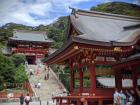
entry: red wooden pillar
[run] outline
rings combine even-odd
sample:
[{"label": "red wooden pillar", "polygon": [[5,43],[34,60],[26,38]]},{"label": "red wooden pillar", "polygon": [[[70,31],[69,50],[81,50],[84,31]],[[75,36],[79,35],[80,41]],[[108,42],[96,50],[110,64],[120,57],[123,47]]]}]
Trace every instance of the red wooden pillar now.
[{"label": "red wooden pillar", "polygon": [[71,99],[67,98],[67,105],[70,105],[70,100]]},{"label": "red wooden pillar", "polygon": [[116,88],[120,90],[121,88],[122,90],[122,76],[118,74],[116,74],[115,77],[115,82]]},{"label": "red wooden pillar", "polygon": [[115,87],[118,88],[118,80],[119,82],[117,75],[115,73]]},{"label": "red wooden pillar", "polygon": [[132,76],[133,84],[133,88],[136,89],[137,83],[137,82],[136,69],[134,66],[132,69]]},{"label": "red wooden pillar", "polygon": [[60,101],[59,105],[62,105],[62,98],[60,98],[60,100],[59,103]]},{"label": "red wooden pillar", "polygon": [[80,94],[82,94],[83,90],[83,75],[82,68],[82,64],[79,64],[79,73],[80,85]]},{"label": "red wooden pillar", "polygon": [[81,105],[81,102],[78,98],[77,100],[77,104],[75,105]]},{"label": "red wooden pillar", "polygon": [[74,69],[72,65],[70,65],[70,91],[71,95],[74,89],[74,81],[75,83],[74,76]]},{"label": "red wooden pillar", "polygon": [[[59,99],[57,97],[56,101],[56,105],[59,105]],[[53,99],[53,103],[54,101],[56,99]]]},{"label": "red wooden pillar", "polygon": [[101,99],[98,100],[98,105],[103,105],[103,100]]},{"label": "red wooden pillar", "polygon": [[118,89],[122,89],[122,76],[120,74],[120,69],[122,68],[112,68],[114,69],[115,77],[115,87]]},{"label": "red wooden pillar", "polygon": [[33,64],[36,64],[36,60],[37,60],[35,55],[34,57],[33,55]]},{"label": "red wooden pillar", "polygon": [[95,64],[93,63],[91,63],[90,72],[91,83],[91,87],[90,91],[93,96],[93,92],[95,95],[96,91],[96,79],[95,68]]}]

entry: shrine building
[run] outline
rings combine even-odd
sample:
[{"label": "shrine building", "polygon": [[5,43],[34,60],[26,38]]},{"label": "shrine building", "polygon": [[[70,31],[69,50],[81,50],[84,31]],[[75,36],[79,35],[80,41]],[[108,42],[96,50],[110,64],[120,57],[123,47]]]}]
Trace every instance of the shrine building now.
[{"label": "shrine building", "polygon": [[67,96],[57,96],[52,99],[56,100],[58,105],[69,105],[73,103],[75,105],[83,105],[83,103],[87,103],[89,105],[107,105],[112,103],[113,95],[115,88],[122,89],[131,89],[135,90],[136,86],[140,86],[140,17],[127,16],[123,15],[113,14],[94,11],[89,11],[72,9],[72,12],[69,17],[69,22],[68,31],[66,36],[66,40],[63,46],[58,50],[43,60],[45,62],[49,65],[56,64],[61,65],[65,65],[69,66],[70,70],[70,94]]},{"label": "shrine building", "polygon": [[10,37],[8,41],[8,47],[11,48],[12,55],[13,53],[24,54],[26,55],[26,58],[29,64],[35,64],[37,59],[41,59],[48,55],[48,51],[50,46],[53,41],[50,39],[48,37],[46,32],[31,31],[23,30],[14,30],[13,33],[13,37]]}]

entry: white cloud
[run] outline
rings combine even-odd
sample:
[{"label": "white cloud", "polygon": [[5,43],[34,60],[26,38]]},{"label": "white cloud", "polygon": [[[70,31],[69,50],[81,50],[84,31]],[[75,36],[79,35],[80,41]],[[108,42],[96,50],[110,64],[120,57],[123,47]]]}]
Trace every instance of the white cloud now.
[{"label": "white cloud", "polygon": [[66,14],[66,13],[70,12],[69,8],[67,8],[81,2],[91,1],[89,0],[0,0],[1,4],[0,2],[0,25],[4,25],[5,23],[12,22],[19,23],[27,25],[33,25],[31,26],[42,24],[48,24],[52,22],[56,19],[62,14]]},{"label": "white cloud", "polygon": [[[58,18],[60,16],[70,13],[71,10],[69,9],[70,5],[71,7],[75,7],[79,8],[81,7],[77,7],[77,4],[81,4],[79,3],[83,2],[87,3],[85,2],[92,1],[93,3],[93,0],[0,0],[0,25],[4,25],[6,23],[13,22],[22,24],[35,26],[41,24],[48,24],[52,22]],[[97,2],[103,3],[105,1],[111,1],[109,0],[94,0]],[[135,3],[139,3],[139,0],[135,0]]]},{"label": "white cloud", "polygon": [[134,0],[133,3],[139,5],[140,5],[140,0]]}]

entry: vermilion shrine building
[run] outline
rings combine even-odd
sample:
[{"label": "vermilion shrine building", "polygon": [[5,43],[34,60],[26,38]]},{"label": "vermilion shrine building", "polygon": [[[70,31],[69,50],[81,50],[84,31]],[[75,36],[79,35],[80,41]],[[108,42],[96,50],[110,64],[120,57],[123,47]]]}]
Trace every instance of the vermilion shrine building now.
[{"label": "vermilion shrine building", "polygon": [[58,105],[68,105],[73,102],[75,105],[82,105],[82,102],[86,102],[90,105],[99,105],[108,104],[110,99],[112,100],[114,89],[115,87],[121,89],[121,88],[126,89],[134,89],[138,86],[140,86],[140,18],[138,17],[127,16],[100,12],[92,11],[76,10],[74,8],[69,18],[69,26],[67,36],[67,40],[64,44],[62,48],[57,51],[44,60],[48,65],[57,64],[68,65],[71,71],[70,94],[69,96],[54,97],[56,100]]},{"label": "vermilion shrine building", "polygon": [[39,59],[44,58],[46,54],[47,56],[48,54],[48,50],[50,46],[53,41],[47,37],[47,33],[45,32],[32,31],[18,30],[14,30],[13,33],[13,37],[10,37],[8,42],[8,46],[11,48],[11,52],[14,53],[25,54],[26,56],[26,58],[29,64],[35,64],[36,60]]}]

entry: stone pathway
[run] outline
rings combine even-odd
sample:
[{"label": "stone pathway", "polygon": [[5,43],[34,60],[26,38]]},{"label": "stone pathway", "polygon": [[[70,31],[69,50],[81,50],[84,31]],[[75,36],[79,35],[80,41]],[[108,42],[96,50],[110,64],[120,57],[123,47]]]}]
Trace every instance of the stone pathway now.
[{"label": "stone pathway", "polygon": [[[51,100],[52,96],[63,96],[67,94],[65,93],[63,93],[65,89],[58,79],[57,78],[55,73],[50,69],[49,72],[49,79],[47,80],[44,79],[45,75],[45,73],[46,75],[48,70],[45,71],[44,68],[44,66],[40,67],[39,68],[38,72],[36,72],[37,70],[37,66],[35,65],[29,65],[29,67],[27,68],[32,69],[35,71],[33,76],[32,74],[29,79],[30,83],[32,84],[33,90],[34,91],[36,96],[39,97],[40,97],[41,100],[46,100],[44,101],[49,100]],[[35,83],[36,85],[39,81],[41,83],[41,87],[40,89],[36,88],[35,87]]]},{"label": "stone pathway", "polygon": [[[30,102],[30,105],[57,105],[52,101],[47,101],[49,102],[45,101],[40,102],[42,103],[38,102]],[[12,102],[10,103],[0,103],[0,105],[19,105],[19,102]],[[23,104],[25,105],[25,103]]]}]

